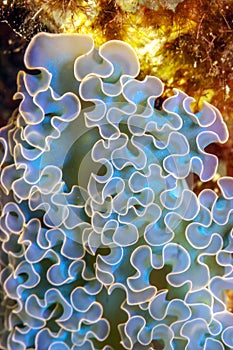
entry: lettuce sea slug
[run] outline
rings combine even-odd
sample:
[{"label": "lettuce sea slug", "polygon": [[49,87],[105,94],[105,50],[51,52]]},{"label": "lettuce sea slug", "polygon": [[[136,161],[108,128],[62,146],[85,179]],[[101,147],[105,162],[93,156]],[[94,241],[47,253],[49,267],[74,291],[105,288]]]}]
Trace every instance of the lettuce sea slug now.
[{"label": "lettuce sea slug", "polygon": [[115,349],[216,350],[233,349],[233,314],[227,309],[226,290],[233,290],[233,267],[232,263],[233,243],[233,178],[225,177],[219,179],[220,195],[211,190],[204,190],[197,196],[189,187],[186,180],[195,172],[203,182],[214,178],[218,164],[217,157],[204,151],[208,144],[227,141],[228,131],[218,110],[206,102],[198,113],[193,113],[190,106],[193,99],[180,90],[174,90],[174,95],[165,100],[160,110],[155,108],[157,99],[163,92],[163,83],[155,76],[147,76],[142,82],[136,79],[140,70],[138,58],[130,46],[122,41],[108,41],[97,49],[89,35],[39,33],[30,43],[25,54],[26,72],[20,71],[18,75],[18,91],[14,97],[21,100],[18,110],[0,133],[1,193],[0,241],[1,245],[0,274],[1,296],[1,349],[14,350],[36,349],[41,350],[106,350]]}]

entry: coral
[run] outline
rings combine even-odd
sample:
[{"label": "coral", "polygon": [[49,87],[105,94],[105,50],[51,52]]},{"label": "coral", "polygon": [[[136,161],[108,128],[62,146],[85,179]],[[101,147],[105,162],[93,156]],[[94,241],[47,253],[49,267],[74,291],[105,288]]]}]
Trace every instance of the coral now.
[{"label": "coral", "polygon": [[183,2],[185,0],[169,0],[163,1],[157,0],[134,0],[128,1],[120,0],[116,0],[116,2],[124,11],[135,12],[139,7],[140,6],[144,6],[148,8],[148,9],[157,10],[161,8],[167,9],[170,10],[175,11],[175,10],[179,3]]},{"label": "coral", "polygon": [[202,110],[194,113],[190,107],[193,99],[178,89],[160,105],[159,101],[163,92],[163,83],[155,76],[146,76],[144,80],[135,79],[141,71],[137,55],[127,43],[115,40],[106,42],[97,50],[90,36],[75,34],[51,34],[41,33],[33,38],[25,53],[26,72],[20,71],[18,77],[18,91],[14,97],[21,101],[9,124],[1,129],[1,174],[0,178],[2,211],[0,219],[1,265],[0,281],[2,298],[1,316],[5,320],[0,342],[3,349],[74,350],[83,349],[179,349],[232,349],[233,316],[228,309],[226,291],[233,289],[232,253],[233,249],[232,214],[233,204],[232,177],[219,178],[219,195],[210,189],[204,189],[198,196],[187,186],[193,173],[204,183],[214,178],[218,164],[218,158],[205,150],[212,143],[224,143],[228,137],[228,131],[219,111],[208,103],[204,104]]}]

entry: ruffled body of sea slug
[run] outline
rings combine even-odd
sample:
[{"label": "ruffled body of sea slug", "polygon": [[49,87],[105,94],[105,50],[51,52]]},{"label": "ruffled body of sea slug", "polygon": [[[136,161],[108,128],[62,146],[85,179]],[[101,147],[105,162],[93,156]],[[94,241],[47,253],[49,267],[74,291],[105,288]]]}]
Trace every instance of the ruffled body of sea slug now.
[{"label": "ruffled body of sea slug", "polygon": [[16,98],[22,99],[20,105],[7,126],[1,129],[1,198],[2,208],[0,221],[1,263],[0,281],[2,300],[1,314],[4,324],[1,334],[1,348],[11,350],[35,349],[39,350],[118,349],[214,350],[233,349],[233,315],[226,308],[225,291],[233,288],[232,254],[233,250],[232,226],[233,190],[233,178],[225,177],[219,180],[220,196],[211,190],[205,190],[197,197],[188,187],[185,179],[195,172],[203,182],[210,180],[215,174],[218,162],[216,156],[206,153],[204,148],[212,142],[225,142],[229,136],[219,111],[206,103],[197,115],[190,110],[191,97],[178,90],[164,102],[161,111],[154,108],[155,99],[163,93],[163,85],[157,77],[147,76],[142,82],[136,79],[140,69],[138,59],[130,46],[121,41],[109,41],[96,50],[91,37],[84,35],[55,35],[40,33],[32,40],[25,54],[27,73],[19,71]]}]

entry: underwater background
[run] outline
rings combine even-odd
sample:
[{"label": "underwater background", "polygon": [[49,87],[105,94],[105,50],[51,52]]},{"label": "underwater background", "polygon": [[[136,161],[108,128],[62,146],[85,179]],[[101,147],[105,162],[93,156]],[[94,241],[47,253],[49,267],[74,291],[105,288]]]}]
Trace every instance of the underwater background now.
[{"label": "underwater background", "polygon": [[[166,124],[173,130],[179,130],[176,135],[182,147],[176,145],[175,139],[169,138],[168,151],[163,154],[158,152],[158,163],[162,168],[161,161],[162,157],[166,158],[167,162],[163,163],[164,168],[162,174],[154,164],[150,167],[148,162],[146,170],[140,173],[140,164],[136,162],[132,164],[139,172],[134,172],[130,167],[128,175],[122,170],[125,165],[120,165],[114,160],[116,152],[112,151],[102,159],[98,159],[98,154],[104,154],[105,150],[104,144],[92,144],[94,157],[95,161],[103,162],[108,161],[111,153],[112,165],[110,167],[113,171],[112,178],[104,179],[106,187],[99,189],[107,192],[105,200],[109,196],[116,186],[121,186],[121,178],[128,183],[126,179],[130,177],[128,190],[134,190],[138,196],[135,203],[135,211],[138,216],[142,215],[140,205],[148,208],[149,222],[152,226],[151,219],[152,210],[160,217],[159,211],[164,207],[162,217],[170,231],[163,242],[155,241],[150,232],[139,222],[135,227],[144,227],[146,233],[143,241],[136,239],[137,234],[132,232],[129,241],[125,242],[120,233],[113,239],[118,247],[116,257],[107,248],[109,241],[105,241],[106,246],[103,248],[94,234],[85,236],[83,243],[87,252],[84,259],[86,265],[90,264],[93,271],[96,258],[100,267],[96,272],[98,279],[105,287],[98,296],[100,289],[97,283],[91,293],[87,287],[88,293],[95,296],[95,302],[76,288],[74,293],[68,292],[72,294],[71,303],[75,310],[73,314],[73,321],[78,319],[78,314],[88,310],[90,306],[96,307],[99,313],[98,308],[101,303],[105,308],[104,318],[110,319],[110,323],[115,325],[114,320],[108,310],[109,304],[106,286],[112,285],[111,278],[115,279],[115,283],[128,285],[131,291],[138,291],[138,296],[133,295],[127,295],[128,301],[122,308],[123,312],[119,312],[119,323],[126,324],[125,328],[121,327],[121,343],[123,348],[148,349],[148,347],[158,349],[180,349],[186,346],[184,341],[178,339],[172,340],[173,336],[163,324],[163,328],[156,333],[160,317],[172,330],[176,335],[180,332],[185,339],[191,339],[188,349],[193,349],[198,345],[200,349],[209,349],[212,345],[222,349],[221,340],[225,345],[224,349],[231,349],[233,345],[232,337],[231,320],[232,303],[231,298],[231,285],[232,281],[230,264],[232,263],[231,241],[232,217],[231,213],[232,199],[232,181],[227,179],[233,176],[232,137],[233,100],[231,91],[233,75],[232,54],[233,48],[232,44],[233,34],[233,5],[231,1],[168,1],[164,2],[154,1],[68,1],[10,1],[4,0],[1,4],[0,43],[1,47],[0,56],[1,61],[0,84],[1,125],[11,124],[10,117],[13,111],[20,104],[19,100],[11,100],[17,88],[16,83],[17,71],[23,69],[33,87],[33,78],[30,78],[30,70],[25,69],[23,58],[29,43],[35,34],[42,32],[90,35],[94,39],[96,47],[103,47],[103,52],[108,52],[106,43],[113,39],[122,40],[133,48],[140,64],[140,72],[137,79],[142,82],[142,90],[150,97],[150,86],[153,82],[156,93],[155,98],[151,100],[154,106],[149,105],[149,109],[154,108],[156,112],[154,117],[159,126],[159,116],[163,115],[167,119]],[[34,275],[35,281],[39,272],[38,261],[33,260],[33,249],[38,250],[36,241],[29,237],[28,233],[34,225],[38,225],[38,221],[33,219],[31,212],[24,217],[27,210],[24,204],[18,206],[13,204],[7,205],[7,198],[3,196],[3,208],[1,225],[3,232],[3,250],[13,249],[8,238],[9,228],[13,230],[12,239],[18,235],[14,233],[22,230],[22,222],[27,223],[27,229],[22,235],[20,243],[27,252],[26,256],[32,267],[36,265],[34,272],[25,272]],[[75,181],[72,176],[68,179],[68,169],[74,160],[75,148],[71,152],[70,158],[65,160],[68,164],[64,170],[64,175],[67,187],[58,190],[53,188],[48,183],[48,193],[43,193],[49,202],[55,191],[58,204],[62,204],[65,196],[69,193],[68,216],[65,226],[68,231],[76,225],[72,220],[72,215],[69,211],[73,204],[73,196],[80,192],[75,186]],[[203,167],[197,164],[188,170],[177,170],[180,164],[185,168],[186,164],[169,157],[171,149],[181,154],[181,148],[187,145],[185,140],[190,138],[190,145],[199,151],[203,152]],[[145,106],[145,111],[140,107],[136,112],[140,115],[134,121],[133,117],[127,123],[129,130],[119,126],[119,132],[139,142],[136,147],[148,147],[148,153],[151,146],[146,140],[140,141],[137,137],[142,136],[136,126],[151,132],[150,126],[144,125],[143,115],[149,113]],[[199,298],[193,290],[189,295],[187,286],[182,285],[186,277],[179,277],[179,273],[189,268],[188,260],[192,259],[192,263],[196,262],[197,256],[204,264],[211,267],[217,261],[221,266],[214,266],[212,270],[203,274],[201,282],[197,282],[198,268],[192,267],[193,278],[191,278],[194,290],[201,290]],[[43,312],[43,316],[48,322],[54,331],[58,333],[52,314],[61,318],[62,310],[58,307],[54,308],[51,302],[52,298],[57,299],[57,305],[61,305],[67,313],[67,319],[70,312],[70,306],[65,300],[61,301],[59,293],[52,289],[47,294],[46,302],[49,306]],[[41,217],[40,209],[45,210],[44,224],[49,228],[48,232],[53,232],[60,243],[64,239],[62,230],[52,231],[60,225],[59,216],[55,215],[52,220],[46,209],[42,209],[40,200],[36,197],[38,193],[29,199],[29,206],[31,211],[36,210],[36,216]],[[32,145],[37,149],[44,149],[43,140],[33,140],[25,130],[24,140],[20,138],[17,128],[30,130],[19,117],[18,126],[12,129],[13,141],[8,139],[10,145],[12,141],[12,150],[15,141],[24,145],[25,141],[29,143],[28,150]],[[103,203],[95,198],[96,192],[90,187],[87,195],[82,193],[82,197],[90,203],[86,207],[87,216],[92,217],[93,213],[102,213],[108,210],[109,202]],[[54,343],[62,349],[67,349],[66,344],[76,343],[76,348],[89,349],[92,345],[86,338],[84,329],[80,329],[79,338],[70,340],[70,335],[61,334],[60,343]],[[130,113],[134,113],[124,105],[124,98],[131,103],[138,103],[131,94],[129,86],[138,84],[134,79],[139,71],[135,68],[134,74],[130,72],[133,84],[128,84],[122,79],[123,100],[112,102],[122,104],[119,108]],[[82,259],[84,253],[79,251],[67,253],[66,249],[69,249],[69,239],[75,239],[70,236],[60,252],[59,247],[53,249],[62,261],[64,257],[64,267],[69,260]],[[91,86],[77,65],[77,80],[81,80],[82,101],[94,101],[94,97],[86,91],[91,91]],[[97,340],[93,341],[94,349],[99,349],[99,344],[107,335],[108,323],[95,317],[100,321],[100,326],[93,330]],[[112,124],[110,122],[110,128],[99,125],[88,112],[89,104],[85,105],[87,112],[87,118],[90,128],[98,127],[101,137],[108,138],[111,133]],[[32,330],[25,329],[18,332],[16,337],[20,338],[22,334],[28,334],[28,339],[23,341],[28,343],[27,349],[32,345],[35,335],[32,327],[42,327],[32,317],[28,322]],[[119,307],[128,292],[127,288],[119,291],[119,286],[111,287],[111,297]],[[4,281],[4,288],[15,298],[18,292],[13,280],[2,273],[2,281]],[[182,256],[183,265],[178,267],[177,278],[174,273],[173,255],[177,248],[177,244],[182,244],[179,252]],[[154,183],[152,168],[160,182],[160,193],[169,189],[167,196],[156,198],[156,204],[160,203],[158,207],[152,203],[157,195]],[[9,160],[9,165],[3,167],[4,171],[1,182],[5,190],[11,187],[7,179],[12,177],[8,171],[13,165],[13,161]],[[98,228],[108,224],[108,217],[94,214],[96,219],[93,223],[96,232],[99,233]],[[123,266],[119,268],[120,273],[108,267],[112,264],[108,260],[108,255],[114,266],[121,266],[119,259],[124,258],[132,264],[127,272]],[[29,191],[26,185],[20,189],[13,185],[13,191],[15,195],[27,200]],[[56,246],[50,234],[40,233],[41,244],[44,250],[49,241],[50,246]],[[209,130],[209,135],[215,134],[209,140],[197,141],[197,146],[192,140],[198,140],[202,129]],[[227,287],[223,287],[224,297],[217,294],[222,282],[221,277],[215,279],[214,276],[226,275]],[[204,101],[211,103],[220,111],[227,126],[229,134],[228,142],[226,129],[217,110],[211,107],[205,109]],[[58,97],[53,95],[42,97],[38,96],[38,104],[47,110],[43,100],[49,101]],[[74,108],[76,102],[69,96],[71,104],[66,115],[67,121],[72,123],[74,119],[71,109],[72,103]],[[131,213],[126,213],[122,208],[118,209],[117,198],[113,205],[119,215],[128,215],[129,222],[135,218],[131,217]],[[77,272],[70,272],[86,274],[85,278],[93,280],[92,272],[86,272],[81,265],[75,267]],[[35,319],[39,319],[39,301],[28,297],[37,315]],[[22,82],[18,79],[19,91],[26,100],[30,101],[30,87],[28,96],[24,90]],[[195,253],[190,254],[190,259],[186,255],[186,251],[192,251],[191,245],[196,251],[207,248],[205,253],[200,257]],[[63,280],[56,282],[52,266],[48,265],[51,269],[51,280],[61,286],[67,277],[60,271]],[[219,158],[218,168],[214,170],[214,157],[205,159],[205,152],[215,155]],[[120,342],[119,334],[110,331],[110,344],[115,348],[114,339]],[[206,279],[211,278],[210,289],[214,296],[215,302],[205,289]],[[45,177],[50,175],[51,168],[58,166],[57,160],[53,162],[48,155],[47,161],[52,165],[47,174],[45,169]],[[20,253],[13,252],[17,258],[10,263],[16,269],[21,258]],[[212,341],[199,338],[201,332],[212,334]],[[183,215],[184,223],[176,223],[177,215],[167,215],[169,211],[178,215]],[[17,349],[13,334],[9,336],[11,340],[9,349]],[[68,322],[63,328],[73,333],[72,327],[64,316],[62,322]],[[105,74],[111,74],[104,72],[102,77],[104,84],[112,84],[111,77],[105,78]],[[77,303],[78,298],[83,298],[86,309],[80,309]],[[203,226],[212,227],[203,233],[198,225],[203,219]],[[221,232],[223,243],[215,235],[215,231],[221,230],[224,225],[225,229]],[[23,103],[21,103],[21,113],[27,125],[27,118]],[[163,291],[167,285],[168,280],[172,287],[168,296]],[[108,104],[108,92],[104,91],[100,98]],[[191,305],[197,304],[200,299],[205,301],[200,310]],[[186,213],[182,211],[182,207],[188,197],[189,206]],[[210,307],[214,309],[216,316],[214,322],[209,315]],[[177,198],[183,191],[183,197],[179,203],[173,201],[173,194]],[[160,78],[164,85],[164,91],[159,80],[151,78],[144,80],[147,75]],[[154,289],[149,287],[155,283],[159,293],[152,298]],[[162,253],[169,263],[163,266],[160,260]],[[194,97],[196,101],[192,101],[188,108],[187,95]],[[202,107],[207,115],[207,122],[202,121]],[[18,218],[12,225],[8,220],[11,215]],[[164,141],[169,133],[165,132],[160,135],[161,128],[158,133]],[[178,235],[185,230],[187,242]],[[144,280],[140,280],[140,272],[147,271]],[[49,349],[53,347],[49,334],[47,338]],[[224,209],[229,211],[227,218],[221,216]],[[139,296],[143,288],[149,293],[145,296]],[[194,330],[190,338],[189,331],[189,321]],[[52,83],[50,89],[58,91],[57,85]],[[180,90],[175,90],[175,98],[179,101],[175,107],[173,88]],[[169,234],[174,234],[176,237],[171,244]],[[165,146],[157,142],[156,147],[163,150]],[[29,175],[27,181],[36,183],[36,177],[32,179]],[[144,199],[143,188],[150,187]],[[14,161],[23,164],[24,160],[16,157]],[[53,170],[55,178],[58,183],[59,173]],[[209,213],[211,212],[213,223],[208,225],[209,219]],[[181,325],[176,324],[174,317],[180,318]],[[95,143],[98,139],[99,135],[95,130],[94,135]],[[68,127],[66,133],[72,138],[72,132]],[[200,208],[195,196],[190,193],[199,195]],[[36,171],[37,164],[32,162],[31,167]],[[24,186],[23,178],[19,174],[20,184]],[[113,137],[113,142],[109,147],[113,149],[116,141]],[[144,259],[145,265],[143,269],[139,262]],[[150,329],[154,329],[154,334],[151,341]],[[182,119],[186,127],[178,126]],[[128,278],[127,282],[122,280],[121,274]],[[224,322],[222,311],[224,307],[226,313]],[[183,184],[184,177],[187,182],[189,189]],[[189,319],[189,313],[193,315],[185,325],[184,320]],[[127,201],[132,199],[126,190]],[[198,238],[200,233],[204,234],[199,243]],[[43,192],[47,183],[40,185]],[[43,261],[43,254],[38,251],[41,261]],[[86,324],[93,322],[90,311],[90,318]],[[174,115],[171,121],[166,113]],[[187,116],[191,116],[192,122],[187,122]],[[161,225],[156,226],[157,233],[161,229]],[[148,324],[144,327],[143,321],[148,319]],[[221,333],[218,327],[227,328]],[[101,169],[97,176],[104,176]],[[199,319],[200,331],[195,320]],[[194,115],[199,116],[200,122],[195,119]],[[159,304],[164,305],[164,309],[159,309]],[[177,112],[181,119],[174,117]],[[226,180],[220,180],[223,176],[227,176]],[[93,199],[87,199],[89,195],[93,195]],[[220,200],[216,199],[215,195],[220,195]],[[15,320],[19,328],[23,326]],[[115,120],[114,114],[109,120]],[[218,258],[212,260],[215,253]],[[55,77],[59,70],[53,72]],[[191,236],[193,231],[195,233],[196,237]],[[1,257],[6,265],[5,257]],[[38,349],[42,349],[42,345],[38,345]],[[37,337],[38,344],[42,341]],[[65,88],[59,94],[66,92]],[[83,206],[83,203],[78,203],[78,206]],[[83,214],[78,214],[84,220]],[[163,252],[158,248],[163,246]],[[25,294],[22,300],[27,300]],[[17,283],[22,284],[21,278]],[[223,274],[223,267],[227,269]],[[23,312],[19,318],[23,319]],[[153,271],[160,270],[159,274]],[[115,147],[120,147],[118,142]],[[208,191],[201,192],[204,188]],[[151,266],[146,265],[151,261]],[[217,116],[215,121],[213,114]],[[23,207],[26,211],[23,215]],[[46,228],[42,226],[42,232]],[[204,242],[200,243],[204,236]],[[173,275],[171,271],[171,265],[173,269]],[[145,297],[145,303],[141,302]],[[181,303],[185,299],[186,304]],[[104,332],[101,336],[101,328]],[[199,124],[200,130],[196,129]],[[27,240],[32,241],[29,245]],[[142,107],[144,102],[140,101]],[[181,103],[185,105],[184,110]],[[148,246],[144,245],[146,240]],[[80,281],[82,287],[84,282]],[[34,68],[41,67],[35,65]],[[49,72],[49,67],[45,66]],[[146,171],[147,178],[144,177]],[[133,248],[123,248],[128,246]],[[140,338],[136,335],[140,333]],[[160,311],[161,316],[157,315]],[[211,258],[206,256],[210,254]],[[163,334],[164,338],[159,336]],[[168,320],[164,321],[167,316]],[[48,115],[52,112],[48,111]],[[113,311],[117,314],[117,310]]]}]

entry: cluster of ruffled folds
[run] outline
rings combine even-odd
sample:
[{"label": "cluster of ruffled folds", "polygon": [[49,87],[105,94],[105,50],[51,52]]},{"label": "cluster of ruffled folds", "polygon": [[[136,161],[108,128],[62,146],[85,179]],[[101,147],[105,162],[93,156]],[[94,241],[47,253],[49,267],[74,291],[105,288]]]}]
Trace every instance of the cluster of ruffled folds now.
[{"label": "cluster of ruffled folds", "polygon": [[131,46],[121,41],[109,41],[96,50],[91,37],[85,35],[51,34],[40,33],[32,40],[25,54],[26,72],[19,72],[17,98],[22,101],[7,126],[1,129],[1,175],[0,179],[2,208],[0,221],[1,265],[0,285],[2,302],[0,311],[2,322],[0,348],[10,350],[101,350],[119,349],[212,350],[233,349],[233,314],[227,310],[226,291],[233,289],[233,179],[225,176],[219,180],[220,195],[211,190],[204,190],[197,197],[185,181],[196,173],[203,182],[214,178],[218,164],[216,156],[206,152],[205,148],[211,143],[227,141],[227,129],[218,110],[206,103],[196,115],[191,109],[192,98],[178,90],[158,108],[156,103],[163,92],[163,85],[157,77],[147,76],[142,82],[136,79],[140,69],[138,60]]}]

